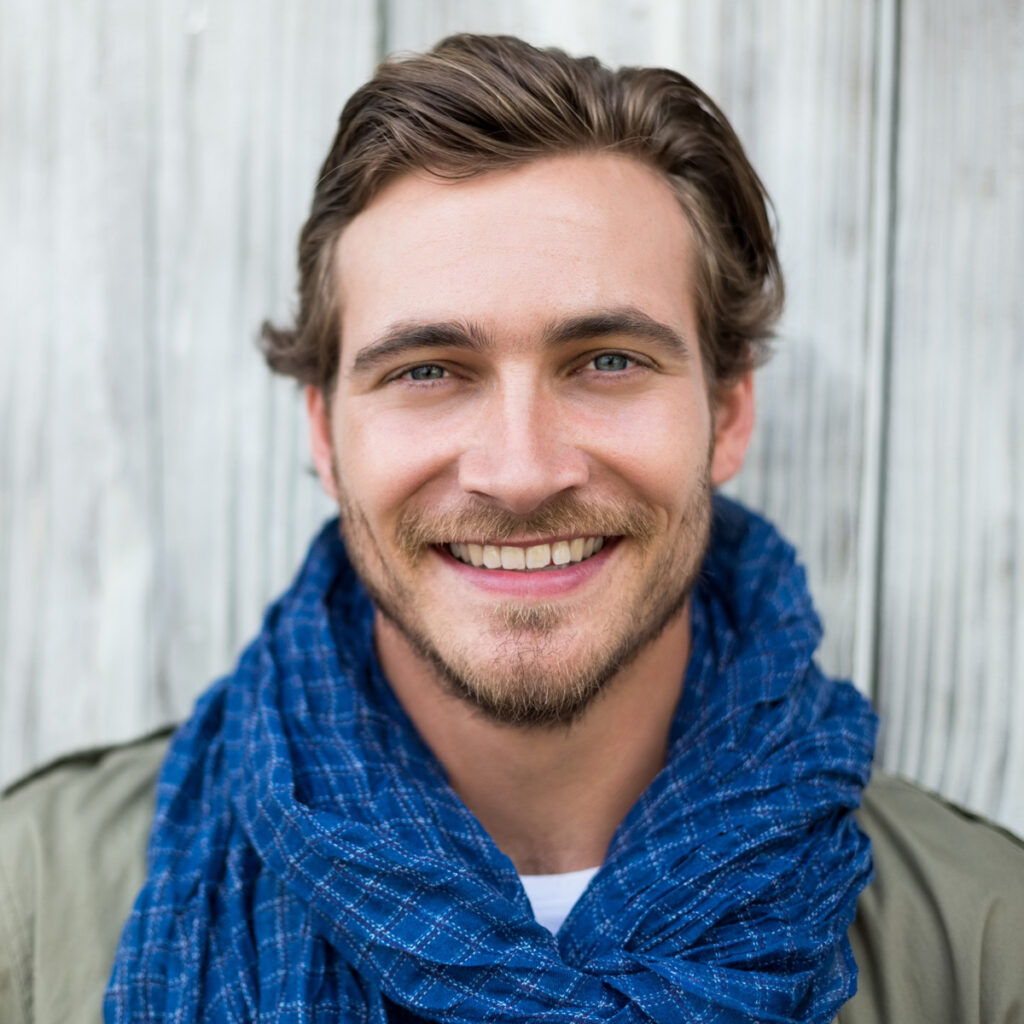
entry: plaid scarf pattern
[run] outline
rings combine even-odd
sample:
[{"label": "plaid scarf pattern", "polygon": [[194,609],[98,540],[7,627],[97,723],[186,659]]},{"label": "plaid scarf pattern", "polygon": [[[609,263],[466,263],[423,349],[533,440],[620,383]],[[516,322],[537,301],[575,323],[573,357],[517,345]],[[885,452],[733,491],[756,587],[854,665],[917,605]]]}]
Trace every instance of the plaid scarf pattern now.
[{"label": "plaid scarf pattern", "polygon": [[711,543],[693,599],[692,651],[663,769],[619,826],[602,866],[555,937],[536,923],[514,867],[455,794],[383,679],[372,648],[372,606],[346,559],[335,521],[320,532],[294,584],[273,606],[233,674],[215,683],[174,737],[159,779],[146,881],[123,932],[104,1006],[106,1022],[398,1022],[662,1022],[829,1022],[856,988],[856,966],[845,934],[872,869],[869,843],[852,816],[870,772],[877,720],[852,685],[824,677],[812,660],[821,632],[793,551],[766,521],[717,496]]}]

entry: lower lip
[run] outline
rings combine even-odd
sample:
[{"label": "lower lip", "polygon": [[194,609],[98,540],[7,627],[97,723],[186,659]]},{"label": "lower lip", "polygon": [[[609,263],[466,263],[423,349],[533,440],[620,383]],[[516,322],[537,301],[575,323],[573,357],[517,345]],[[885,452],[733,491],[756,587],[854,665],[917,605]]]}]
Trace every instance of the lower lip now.
[{"label": "lower lip", "polygon": [[584,561],[559,568],[529,572],[510,570],[476,568],[458,560],[445,547],[433,549],[444,562],[462,580],[479,589],[513,599],[548,599],[565,595],[585,585],[598,573],[619,543],[618,538],[607,542],[600,551]]}]

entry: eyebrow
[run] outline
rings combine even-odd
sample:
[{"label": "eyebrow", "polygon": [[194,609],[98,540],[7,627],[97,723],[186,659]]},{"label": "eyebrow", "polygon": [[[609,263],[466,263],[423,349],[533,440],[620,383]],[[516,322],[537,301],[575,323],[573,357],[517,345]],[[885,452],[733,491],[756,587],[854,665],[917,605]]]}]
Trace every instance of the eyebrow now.
[{"label": "eyebrow", "polygon": [[482,352],[490,346],[490,340],[480,326],[468,321],[450,321],[433,323],[408,322],[404,321],[389,326],[385,332],[358,352],[354,358],[350,373],[354,375],[366,374],[383,363],[388,363],[407,352],[443,348],[466,349]]},{"label": "eyebrow", "polygon": [[684,337],[672,328],[634,307],[623,307],[607,310],[601,310],[566,319],[550,326],[546,333],[545,342],[550,348],[581,340],[597,340],[617,335],[637,337],[653,342],[667,353],[678,358],[688,359],[691,355],[691,346]]},{"label": "eyebrow", "polygon": [[[354,376],[366,375],[381,365],[390,363],[407,353],[442,348],[484,352],[493,347],[493,340],[481,326],[471,321],[447,321],[432,323],[402,321],[389,326],[384,333],[357,353],[349,373]],[[543,344],[550,349],[578,341],[600,339],[618,335],[640,337],[652,342],[672,356],[687,359],[691,357],[691,348],[687,340],[675,330],[632,306],[595,311],[567,318],[548,325],[543,335]]]}]

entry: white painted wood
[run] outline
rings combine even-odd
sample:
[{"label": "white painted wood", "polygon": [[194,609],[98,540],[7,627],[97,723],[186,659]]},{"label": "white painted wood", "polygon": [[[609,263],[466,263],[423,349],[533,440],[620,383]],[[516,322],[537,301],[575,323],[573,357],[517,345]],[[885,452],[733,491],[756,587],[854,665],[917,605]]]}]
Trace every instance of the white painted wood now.
[{"label": "white painted wood", "polygon": [[287,317],[294,284],[294,241],[343,99],[369,74],[375,57],[376,13],[372,0],[304,3],[180,0],[164,3],[1,0],[0,10],[0,162],[3,400],[0,621],[0,778],[76,745],[125,737],[186,712],[194,696],[234,661],[240,644],[257,628],[265,600],[287,582],[315,524],[331,509],[309,476],[296,389],[270,380],[253,346],[263,316]]},{"label": "white painted wood", "polygon": [[870,650],[873,615],[869,605],[857,607],[858,586],[873,594],[873,559],[858,560],[866,527],[871,551],[872,519],[862,524],[863,496],[877,479],[862,446],[868,432],[865,411],[873,389],[866,387],[869,352],[880,348],[879,325],[868,322],[869,300],[876,270],[873,220],[872,103],[878,39],[887,24],[871,2],[830,5],[802,2],[636,2],[625,5],[572,3],[424,4],[411,0],[390,0],[388,46],[392,49],[420,49],[441,35],[460,29],[519,33],[538,45],[557,44],[573,52],[594,52],[611,65],[659,62],[683,72],[712,94],[729,115],[773,197],[781,227],[781,253],[790,293],[774,361],[759,379],[759,426],[750,459],[733,489],[743,499],[768,512],[800,547],[827,627],[822,657],[827,668],[848,676],[854,668],[854,647]]},{"label": "white painted wood", "polygon": [[306,472],[305,434],[294,388],[270,379],[252,345],[262,317],[288,318],[294,281],[294,241],[342,101],[369,74],[378,49],[424,48],[452,30],[506,31],[617,63],[668,64],[690,75],[719,101],[736,125],[776,202],[790,299],[774,362],[761,374],[759,434],[735,491],[776,519],[801,549],[827,628],[823,664],[875,693],[886,720],[881,759],[1024,832],[1024,430],[1021,268],[1024,264],[1024,15],[1018,0],[844,0],[628,0],[459,0],[75,0],[0,0],[0,781],[70,747],[122,738],[185,713],[194,695],[230,666],[271,598],[289,579],[316,523],[331,510]]},{"label": "white painted wood", "polygon": [[891,336],[893,222],[895,215],[895,167],[896,127],[898,115],[899,0],[878,0],[874,58],[870,272],[871,287],[868,294],[867,319],[862,483],[859,504],[859,537],[856,599],[858,624],[854,653],[853,678],[867,682],[871,695],[875,698],[886,683],[877,677],[877,641],[881,579],[883,482],[887,449],[885,442],[888,391],[887,382]]},{"label": "white painted wood", "polygon": [[[759,424],[747,465],[732,491],[770,515],[800,548],[827,628],[822,661],[832,671],[851,676],[857,650],[872,652],[873,609],[870,602],[857,604],[858,588],[875,594],[874,557],[860,559],[862,547],[871,552],[878,473],[863,444],[873,438],[867,407],[876,393],[882,322],[869,318],[877,274],[878,223],[872,216],[877,169],[873,161],[876,48],[886,42],[892,3],[849,2],[842,4],[741,0],[688,2],[646,0],[624,4],[503,2],[496,4],[389,0],[387,49],[422,49],[455,30],[513,32],[539,45],[556,45],[575,53],[594,53],[610,65],[660,63],[684,72],[711,94],[730,117],[772,195],[781,225],[781,252],[790,292],[773,362],[758,378]],[[857,684],[870,687],[863,656]]]},{"label": "white painted wood", "polygon": [[904,0],[902,25],[892,342],[880,648],[881,704],[886,723],[884,761],[1024,831],[1024,440],[1024,296],[1020,284],[1024,258],[1024,7],[1012,0],[971,4]]}]

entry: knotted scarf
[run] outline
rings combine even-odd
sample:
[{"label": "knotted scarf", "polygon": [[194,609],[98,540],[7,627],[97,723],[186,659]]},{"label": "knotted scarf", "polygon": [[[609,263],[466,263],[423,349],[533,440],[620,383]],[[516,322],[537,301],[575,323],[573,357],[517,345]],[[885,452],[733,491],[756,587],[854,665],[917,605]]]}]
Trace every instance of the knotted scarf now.
[{"label": "knotted scarf", "polygon": [[870,772],[876,719],[852,686],[825,678],[811,659],[821,632],[793,551],[764,520],[716,497],[712,542],[692,601],[692,652],[670,738],[666,765],[619,826],[602,866],[555,937],[535,922],[515,869],[452,790],[383,678],[372,650],[372,606],[346,559],[336,522],[323,528],[291,589],[275,603],[233,674],[214,684],[173,739],[159,779],[146,882],[124,929],[105,1003],[106,1021],[443,1022],[662,1022],[829,1021],[855,990],[856,968],[846,936],[858,895],[871,878],[870,847],[851,816]]}]

